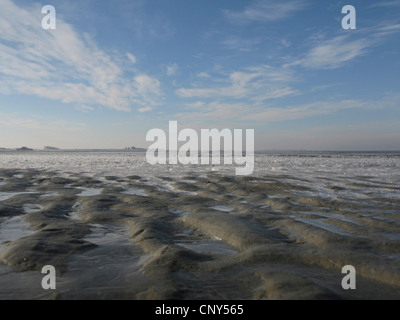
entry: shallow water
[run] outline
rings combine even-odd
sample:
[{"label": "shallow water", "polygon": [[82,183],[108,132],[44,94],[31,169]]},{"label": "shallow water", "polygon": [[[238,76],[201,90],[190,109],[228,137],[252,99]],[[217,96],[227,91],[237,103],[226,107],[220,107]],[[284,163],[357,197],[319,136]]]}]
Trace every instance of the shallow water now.
[{"label": "shallow water", "polygon": [[7,218],[1,221],[0,228],[0,252],[4,242],[10,242],[15,241],[23,237],[28,236],[34,233],[34,232],[30,227],[29,223],[25,222],[20,216],[14,216],[16,217]]},{"label": "shallow water", "polygon": [[88,188],[80,187],[77,189],[82,189],[83,191],[81,193],[77,194],[77,196],[82,197],[87,197],[96,196],[101,194],[103,190],[103,188]]},{"label": "shallow water", "polygon": [[217,237],[208,237],[199,233],[197,236],[193,230],[186,230],[181,234],[176,235],[175,243],[189,250],[202,254],[228,255],[234,254],[238,252],[235,248],[221,241],[221,239]]},{"label": "shallow water", "polygon": [[121,192],[121,193],[131,195],[135,195],[139,196],[146,197],[148,196],[146,192],[144,191],[146,190],[134,188],[130,188],[128,189],[127,189]]},{"label": "shallow water", "polygon": [[0,201],[3,201],[11,198],[15,196],[20,195],[32,193],[34,192],[0,192]]},{"label": "shallow water", "polygon": [[340,228],[334,226],[322,220],[318,220],[301,218],[294,218],[294,220],[317,227],[330,232],[344,236],[352,236],[352,234]]},{"label": "shallow water", "polygon": [[222,205],[218,205],[216,206],[211,207],[209,208],[217,210],[219,211],[228,212],[232,212],[234,209],[231,207],[226,206]]},{"label": "shallow water", "polygon": [[44,209],[43,208],[41,205],[35,204],[24,204],[23,206],[23,210],[25,214],[38,212]]}]

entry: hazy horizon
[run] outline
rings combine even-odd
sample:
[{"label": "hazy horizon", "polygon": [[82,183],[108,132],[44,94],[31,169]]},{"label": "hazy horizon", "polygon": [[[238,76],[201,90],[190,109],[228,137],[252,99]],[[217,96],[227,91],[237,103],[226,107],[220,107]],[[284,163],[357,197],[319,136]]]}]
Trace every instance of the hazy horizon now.
[{"label": "hazy horizon", "polygon": [[[399,153],[400,149],[375,149],[377,150],[369,149],[370,150],[364,149],[313,149],[255,149],[254,152],[257,153],[271,153],[280,152],[284,153],[297,152],[308,152],[327,153],[331,152],[336,153],[372,153],[376,152],[383,153]],[[119,152],[117,151],[135,152],[136,149],[130,149],[129,147],[113,148],[61,148],[53,147],[57,150],[45,150],[45,147],[39,148],[32,147],[26,146],[5,148],[0,146],[0,150],[14,151],[21,148],[26,147],[35,151],[57,152],[58,151],[62,152],[63,151],[114,151]],[[136,151],[137,152],[146,152],[148,148],[142,147],[134,147],[141,151]],[[194,152],[200,152],[200,150],[194,150]],[[220,149],[221,153],[225,149]],[[170,149],[166,149],[167,153]],[[212,150],[208,152],[212,153]],[[229,150],[232,152],[234,150]]]}]

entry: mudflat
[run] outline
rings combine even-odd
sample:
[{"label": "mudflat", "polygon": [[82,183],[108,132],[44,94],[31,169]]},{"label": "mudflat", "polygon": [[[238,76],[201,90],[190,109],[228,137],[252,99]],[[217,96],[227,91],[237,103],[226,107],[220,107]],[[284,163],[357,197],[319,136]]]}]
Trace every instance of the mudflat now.
[{"label": "mudflat", "polygon": [[[400,199],[372,195],[368,200],[343,196],[327,198],[311,192],[304,179],[299,185],[298,178],[290,176],[235,177],[213,172],[176,177],[159,177],[168,183],[169,188],[161,188],[147,183],[146,178],[139,175],[94,177],[77,173],[62,174],[57,171],[33,169],[0,169],[0,299],[400,299]],[[53,265],[57,272],[57,290],[42,290],[40,269],[46,265]],[[353,265],[357,272],[357,290],[344,290],[340,284],[344,275],[340,272],[345,265]],[[398,186],[372,183],[366,178],[361,178],[353,183],[367,189],[380,187],[394,193],[398,192]],[[341,195],[347,194],[342,186],[337,188]]]}]

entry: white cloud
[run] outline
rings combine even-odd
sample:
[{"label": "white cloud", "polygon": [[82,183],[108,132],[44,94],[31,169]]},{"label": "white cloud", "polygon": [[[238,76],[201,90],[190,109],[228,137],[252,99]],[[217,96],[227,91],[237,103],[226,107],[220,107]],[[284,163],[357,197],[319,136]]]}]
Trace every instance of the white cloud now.
[{"label": "white cloud", "polygon": [[22,129],[20,128],[39,130],[50,132],[61,131],[59,132],[70,131],[81,131],[86,129],[86,125],[82,123],[74,123],[66,121],[59,120],[37,119],[29,119],[14,115],[0,114],[0,126],[13,129],[17,128]]},{"label": "white cloud", "polygon": [[286,48],[290,47],[292,44],[292,42],[288,40],[284,39],[282,39],[281,42],[282,45]]},{"label": "white cloud", "polygon": [[142,107],[144,108],[140,108],[137,110],[141,113],[149,112],[153,110],[152,109],[151,107]]},{"label": "white cloud", "polygon": [[375,38],[382,39],[382,37],[390,35],[396,33],[400,32],[400,24],[398,23],[394,23],[392,24],[388,24],[379,26],[374,30],[376,33],[374,35]]},{"label": "white cloud", "polygon": [[[89,106],[98,105],[118,110],[130,111],[132,105],[140,105],[145,106],[150,103],[154,107],[158,102],[157,97],[162,93],[155,89],[155,84],[159,84],[158,80],[146,75],[146,82],[141,78],[132,80],[124,75],[124,68],[118,62],[122,60],[117,56],[112,56],[97,47],[94,41],[88,35],[79,33],[69,24],[57,16],[57,30],[42,30],[40,23],[43,16],[39,7],[28,9],[18,7],[11,0],[2,0],[0,15],[0,92],[5,93],[30,94],[63,102]],[[136,62],[136,58],[128,52],[127,57],[132,63]],[[145,89],[147,83],[150,87]]]},{"label": "white cloud", "polygon": [[338,111],[343,110],[355,108],[365,108],[370,106],[364,102],[359,101],[355,100],[343,100],[345,101],[326,102],[322,101],[304,105],[297,106],[293,106],[282,108],[267,108],[266,110],[249,114],[243,117],[243,120],[259,121],[264,122],[275,122],[300,119],[311,117],[314,116],[331,114]]},{"label": "white cloud", "polygon": [[334,69],[340,67],[345,63],[367,53],[369,47],[373,45],[373,41],[366,39],[359,39],[355,40],[347,36],[338,36],[332,39],[322,41],[312,48],[305,57],[289,65],[300,65],[311,68]]},{"label": "white cloud", "polygon": [[243,115],[250,113],[252,109],[248,104],[242,103],[233,103],[213,102],[206,104],[207,103],[198,102],[197,108],[176,114],[173,118],[179,119],[180,122],[188,124],[189,123],[193,124],[194,128],[196,123],[203,127],[208,125],[212,125],[212,123],[223,123],[227,121],[231,121],[236,122],[237,120],[241,121]]},{"label": "white cloud", "polygon": [[179,68],[177,64],[175,63],[168,65],[166,69],[168,70],[166,72],[168,76],[171,76],[176,74]]},{"label": "white cloud", "polygon": [[83,112],[88,112],[96,110],[94,109],[96,108],[89,106],[85,105],[81,105],[76,108],[76,109]]},{"label": "white cloud", "polygon": [[250,51],[252,50],[263,42],[263,39],[259,38],[243,38],[236,36],[229,36],[228,38],[223,40],[221,43],[223,45],[227,48],[229,49],[243,51]]},{"label": "white cloud", "polygon": [[394,1],[380,1],[373,4],[368,7],[369,8],[382,7],[386,8],[389,7],[393,7],[400,6],[400,1],[396,0]]},{"label": "white cloud", "polygon": [[253,104],[245,103],[229,103],[213,102],[206,104],[202,102],[201,110],[192,109],[185,112],[181,112],[173,117],[180,120],[179,121],[196,123],[200,122],[207,123],[223,123],[227,121],[240,122],[242,126],[244,123],[249,124],[256,124],[272,122],[280,122],[284,121],[304,119],[317,116],[333,114],[340,111],[352,109],[375,110],[388,106],[390,101],[384,101],[380,103],[373,102],[369,103],[357,100],[343,100],[341,101],[321,101],[313,103],[294,106],[276,107],[268,107],[262,104],[255,102]]},{"label": "white cloud", "polygon": [[130,61],[134,64],[138,63],[137,62],[137,60],[135,56],[130,53],[127,53],[127,56]]},{"label": "white cloud", "polygon": [[197,74],[197,77],[204,78],[208,78],[211,76],[206,72],[201,72]]},{"label": "white cloud", "polygon": [[243,11],[237,12],[230,10],[225,10],[224,14],[230,22],[236,23],[263,22],[267,22],[280,20],[291,16],[295,12],[303,9],[307,5],[307,1],[298,1],[300,0],[289,1],[281,2],[283,1],[265,0],[259,0],[253,2],[244,9]]},{"label": "white cloud", "polygon": [[297,94],[298,92],[284,83],[294,79],[290,70],[286,69],[275,68],[263,65],[264,66],[251,67],[247,68],[242,71],[236,71],[231,73],[227,79],[226,77],[223,81],[229,85],[216,87],[214,83],[207,82],[210,87],[206,88],[181,88],[175,91],[180,97],[189,98],[195,97],[200,98],[232,98],[234,99],[249,98],[260,101]]},{"label": "white cloud", "polygon": [[193,103],[188,103],[184,105],[191,109],[197,109],[204,108],[205,104],[205,103],[201,101],[198,101]]},{"label": "white cloud", "polygon": [[292,96],[300,94],[300,92],[290,87],[277,87],[279,88],[272,89],[268,89],[264,92],[266,93],[261,93],[261,94],[252,98],[252,100],[259,101],[263,101],[273,99],[275,99],[287,96]]},{"label": "white cloud", "polygon": [[386,21],[371,27],[358,30],[356,34],[352,35],[348,33],[344,35],[343,34],[327,39],[319,32],[308,39],[312,44],[311,49],[305,54],[293,62],[285,65],[285,68],[298,65],[309,68],[318,69],[336,69],[355,59],[368,54],[373,49],[380,45],[389,39],[389,36],[400,32],[400,24]]}]

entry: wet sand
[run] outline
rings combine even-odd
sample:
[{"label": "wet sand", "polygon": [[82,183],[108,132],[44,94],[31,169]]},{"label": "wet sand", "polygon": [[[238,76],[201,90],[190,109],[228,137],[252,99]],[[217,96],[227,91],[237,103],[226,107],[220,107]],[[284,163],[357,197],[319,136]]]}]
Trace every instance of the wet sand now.
[{"label": "wet sand", "polygon": [[[150,184],[139,175],[125,177],[109,176],[101,179],[74,173],[60,175],[59,172],[31,169],[0,169],[0,299],[400,299],[400,202],[399,198],[379,197],[374,193],[367,199],[346,197],[346,187],[332,183],[331,191],[340,195],[334,199],[318,196],[307,185],[307,181],[288,176],[241,177],[227,176],[214,172],[198,175],[194,173],[185,177],[159,177],[170,186],[162,189]],[[53,265],[57,271],[57,289],[48,291],[41,289],[41,268],[46,265]],[[394,194],[399,193],[399,187],[371,181],[366,177],[359,177],[348,188],[380,188]],[[357,290],[343,290],[340,284],[344,275],[341,271],[344,265],[353,265],[357,272]]]}]

